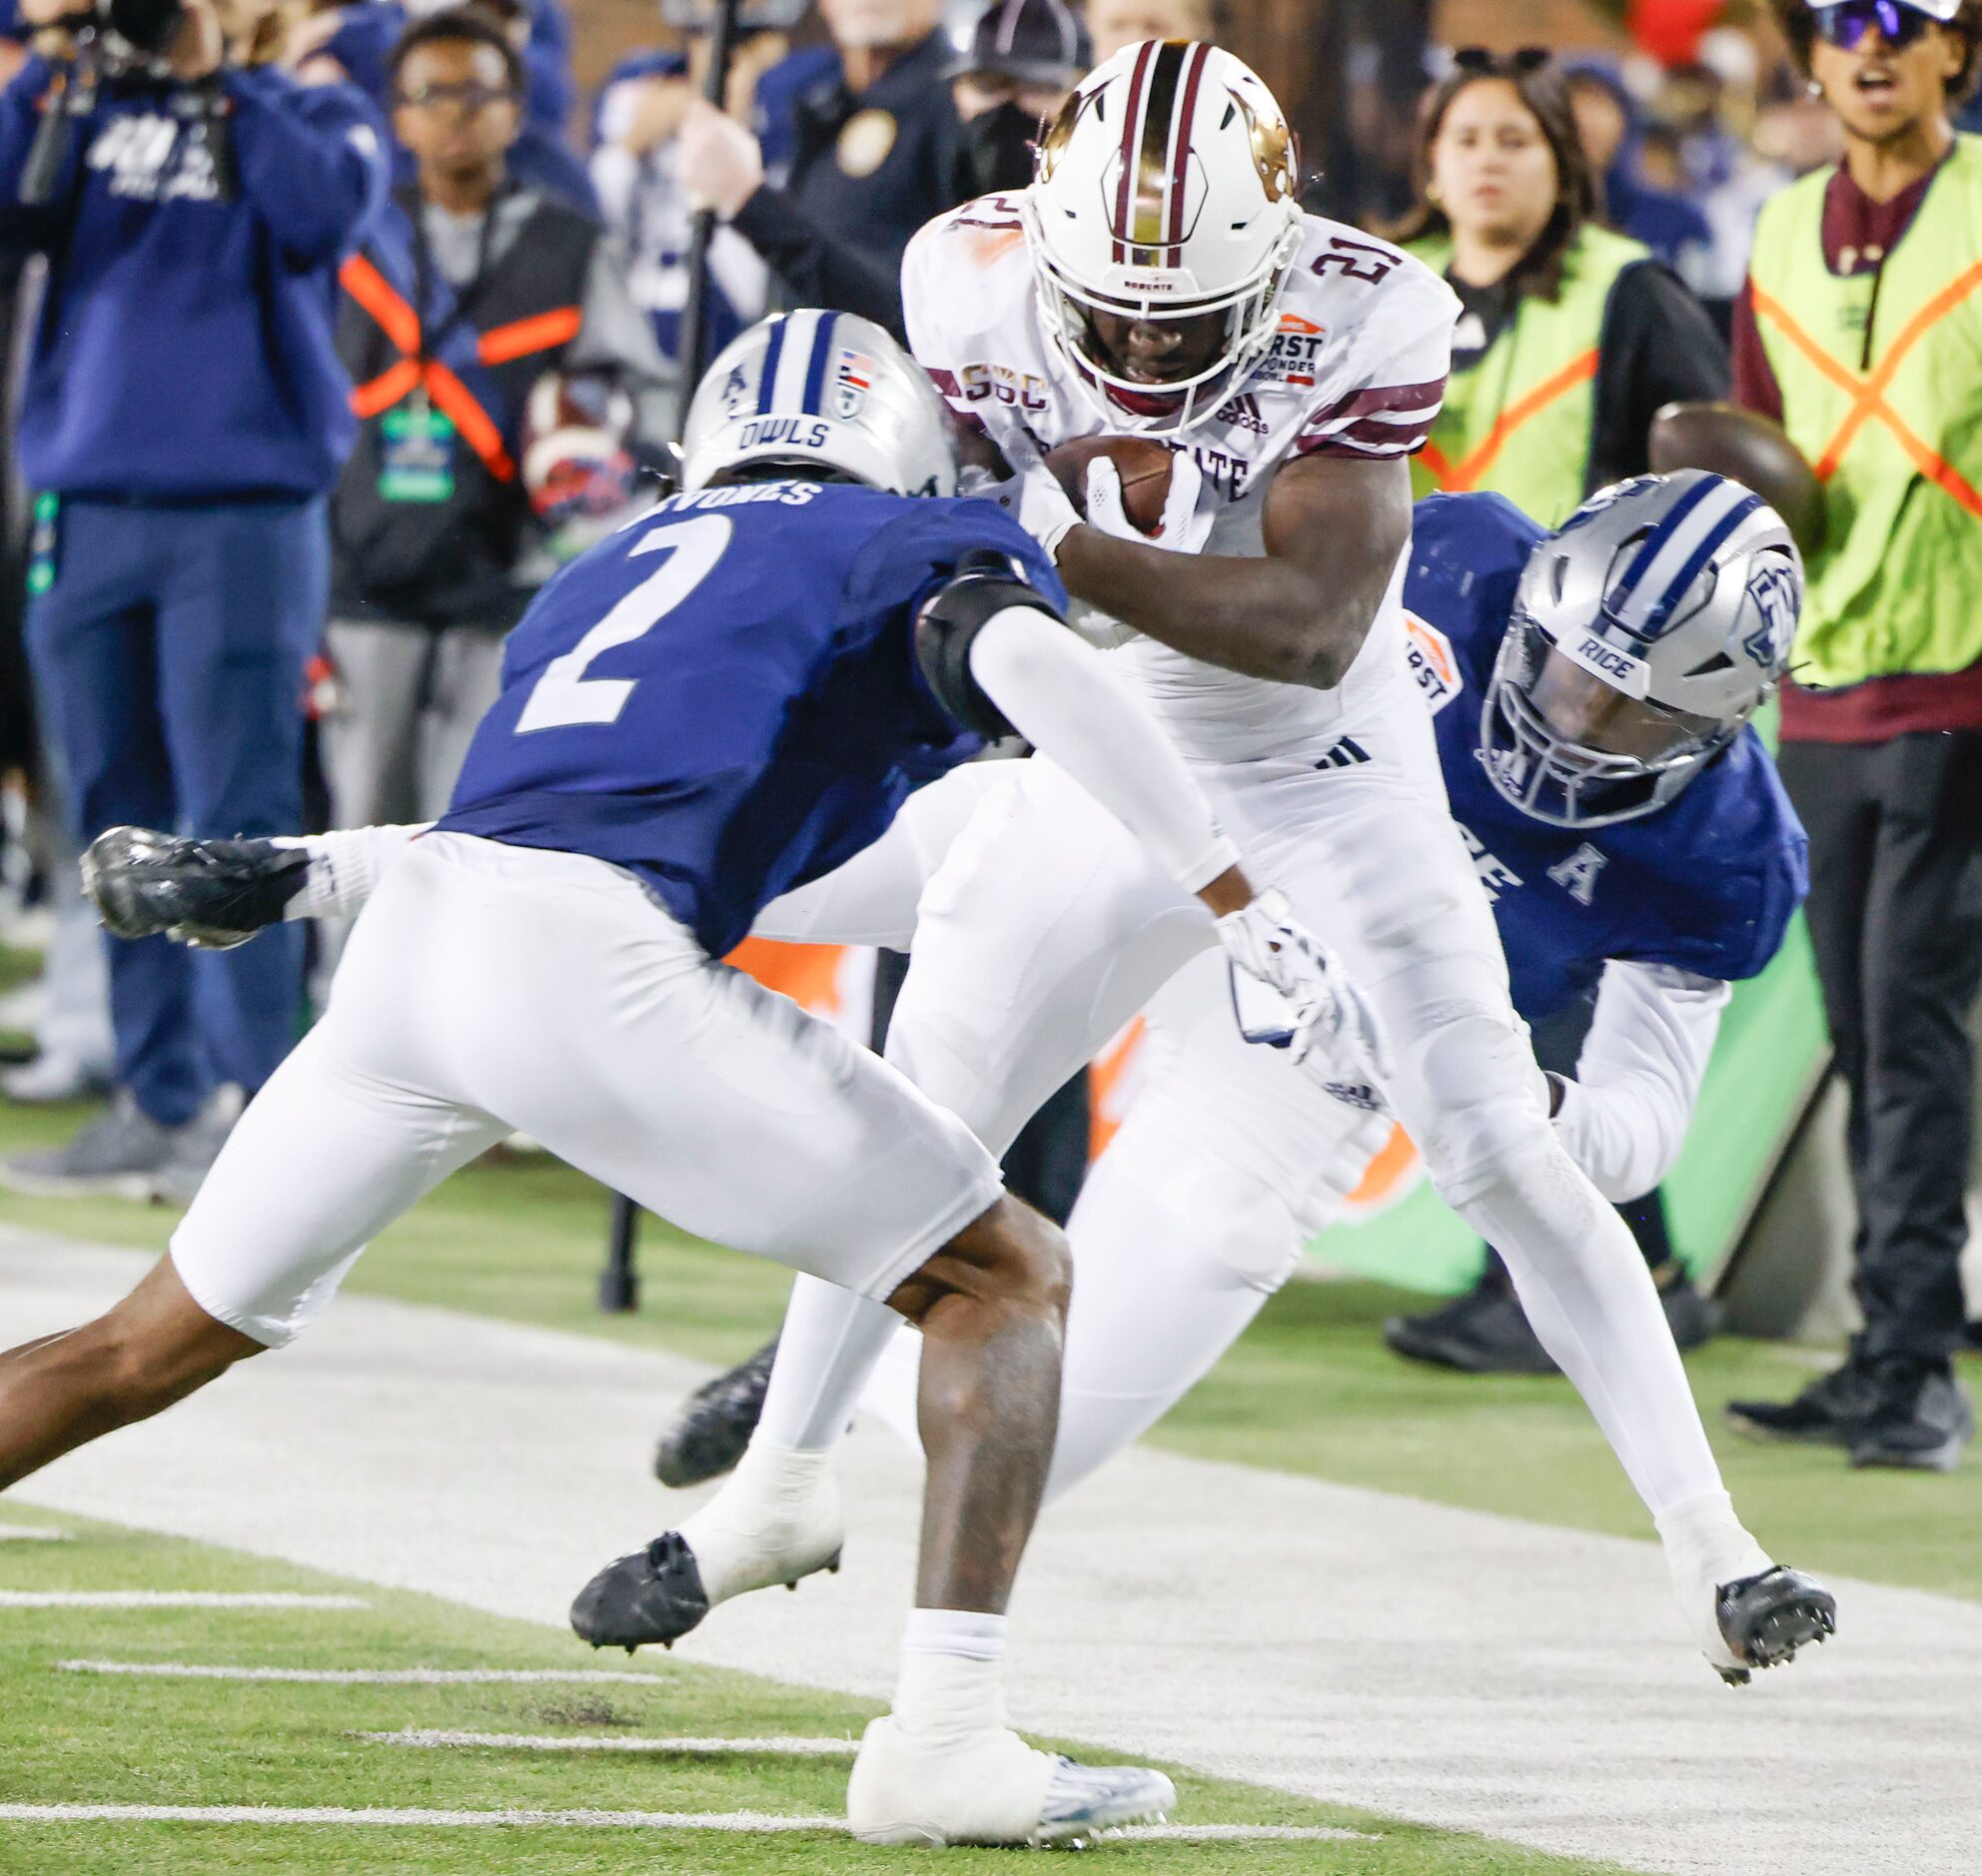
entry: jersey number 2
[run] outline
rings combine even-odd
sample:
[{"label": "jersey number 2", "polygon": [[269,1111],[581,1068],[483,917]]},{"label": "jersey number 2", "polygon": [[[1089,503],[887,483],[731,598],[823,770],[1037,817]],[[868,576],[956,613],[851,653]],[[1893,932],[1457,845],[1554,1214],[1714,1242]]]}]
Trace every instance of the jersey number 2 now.
[{"label": "jersey number 2", "polygon": [[549,663],[531,690],[518,717],[515,734],[574,725],[609,725],[617,720],[631,694],[636,679],[584,677],[584,671],[601,653],[642,637],[688,597],[712,571],[728,545],[733,526],[727,516],[707,514],[650,529],[629,550],[628,557],[669,550],[667,562],[621,598],[570,650]]}]

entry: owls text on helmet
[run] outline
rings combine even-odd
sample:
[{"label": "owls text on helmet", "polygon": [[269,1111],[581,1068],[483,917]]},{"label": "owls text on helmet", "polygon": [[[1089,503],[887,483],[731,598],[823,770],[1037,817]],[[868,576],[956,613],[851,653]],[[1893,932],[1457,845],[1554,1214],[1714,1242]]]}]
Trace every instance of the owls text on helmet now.
[{"label": "owls text on helmet", "polygon": [[[1044,138],[1035,182],[1022,201],[1045,331],[1114,428],[1179,436],[1212,415],[1272,345],[1280,287],[1302,237],[1295,141],[1276,99],[1244,62],[1208,43],[1148,41],[1125,48],[1084,79]],[[1170,325],[1214,319],[1222,324],[1215,349],[1179,377],[1136,376],[1097,337],[1095,318]]]},{"label": "owls text on helmet", "polygon": [[694,393],[682,442],[681,484],[691,491],[755,466],[808,468],[906,495],[953,495],[958,477],[956,453],[947,411],[923,371],[880,326],[852,315],[806,309],[770,317],[742,333],[718,356]]}]

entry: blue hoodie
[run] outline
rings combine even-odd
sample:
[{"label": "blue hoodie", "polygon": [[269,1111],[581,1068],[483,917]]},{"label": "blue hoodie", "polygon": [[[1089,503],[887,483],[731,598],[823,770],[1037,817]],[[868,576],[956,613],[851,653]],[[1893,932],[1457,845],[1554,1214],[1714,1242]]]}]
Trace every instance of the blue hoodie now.
[{"label": "blue hoodie", "polygon": [[338,269],[386,198],[387,168],[381,131],[365,99],[347,85],[309,89],[274,71],[228,71],[220,81],[227,100],[236,197],[220,200],[202,126],[173,115],[174,90],[154,85],[102,98],[76,132],[47,207],[21,205],[19,186],[53,71],[34,57],[0,96],[0,246],[50,255],[50,284],[29,361],[19,429],[20,464],[29,485],[58,492],[200,501],[267,492],[311,496],[331,487],[356,435],[348,381],[333,346]]}]

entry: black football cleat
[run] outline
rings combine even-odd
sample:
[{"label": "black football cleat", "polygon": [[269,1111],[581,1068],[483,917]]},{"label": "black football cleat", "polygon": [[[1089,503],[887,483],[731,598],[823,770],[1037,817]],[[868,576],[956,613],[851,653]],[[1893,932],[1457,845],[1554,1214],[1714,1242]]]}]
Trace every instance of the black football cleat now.
[{"label": "black football cleat", "polygon": [[198,948],[227,949],[245,942],[266,926],[282,921],[286,906],[306,882],[310,864],[307,852],[262,839],[191,840],[153,830],[126,826],[109,829],[92,842],[82,858],[83,886],[109,932],[130,940],[163,933]]},{"label": "black football cleat", "polygon": [[1752,1400],[1729,1401],[1724,1410],[1731,1425],[1757,1439],[1851,1447],[1857,1439],[1864,1422],[1880,1402],[1879,1383],[1873,1368],[1854,1351],[1838,1369],[1813,1381],[1787,1403]]},{"label": "black football cleat", "polygon": [[701,1386],[686,1399],[656,1444],[653,1473],[663,1483],[678,1490],[708,1481],[732,1470],[745,1450],[759,1420],[778,1344],[775,1338],[741,1364]]},{"label": "black football cleat", "polygon": [[1945,1472],[1953,1469],[1974,1433],[1975,1419],[1972,1405],[1948,1363],[1901,1358],[1878,1364],[1878,1395],[1872,1409],[1858,1425],[1849,1448],[1853,1467],[1877,1467]]},{"label": "black football cleat", "polygon": [[630,1653],[641,1645],[658,1642],[665,1648],[700,1624],[710,1607],[693,1553],[680,1533],[668,1530],[642,1550],[622,1556],[596,1573],[575,1598],[569,1613],[570,1626],[579,1637],[596,1647],[622,1646]]},{"label": "black football cleat", "polygon": [[[1486,1276],[1471,1293],[1424,1315],[1389,1319],[1382,1330],[1387,1344],[1396,1353],[1408,1359],[1472,1374],[1552,1375],[1557,1366],[1535,1335],[1508,1280],[1492,1267]],[[1698,1291],[1677,1263],[1665,1263],[1653,1273],[1661,1306],[1676,1346],[1684,1353],[1699,1347],[1719,1332],[1718,1306]]]},{"label": "black football cleat", "polygon": [[1779,1564],[1759,1574],[1719,1586],[1715,1613],[1721,1634],[1740,1668],[1719,1667],[1722,1677],[1730,1686],[1748,1684],[1751,1669],[1766,1669],[1792,1660],[1800,1646],[1821,1642],[1835,1632],[1836,1599],[1813,1578]]}]

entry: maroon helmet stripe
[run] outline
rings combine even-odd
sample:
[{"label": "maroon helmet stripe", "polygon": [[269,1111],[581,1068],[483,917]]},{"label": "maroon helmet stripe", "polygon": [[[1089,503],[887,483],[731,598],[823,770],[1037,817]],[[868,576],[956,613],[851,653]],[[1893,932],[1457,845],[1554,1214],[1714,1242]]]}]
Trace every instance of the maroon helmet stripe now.
[{"label": "maroon helmet stripe", "polygon": [[1202,76],[1209,57],[1210,46],[1198,44],[1190,48],[1181,105],[1173,137],[1174,160],[1171,180],[1167,240],[1172,247],[1182,244],[1185,233],[1185,211],[1188,162],[1191,145],[1191,127]]},{"label": "maroon helmet stripe", "polygon": [[1144,112],[1133,207],[1134,223],[1130,231],[1130,246],[1151,256],[1145,265],[1163,266],[1155,255],[1167,238],[1166,216],[1161,195],[1167,195],[1171,170],[1170,147],[1186,54],[1193,49],[1186,41],[1166,41],[1158,48],[1150,79]]},{"label": "maroon helmet stripe", "polygon": [[1139,112],[1143,102],[1148,68],[1156,50],[1155,42],[1145,42],[1140,49],[1132,72],[1125,113],[1120,177],[1114,224],[1114,261],[1125,266],[1129,258],[1127,237],[1132,231],[1132,209],[1140,136]]}]

